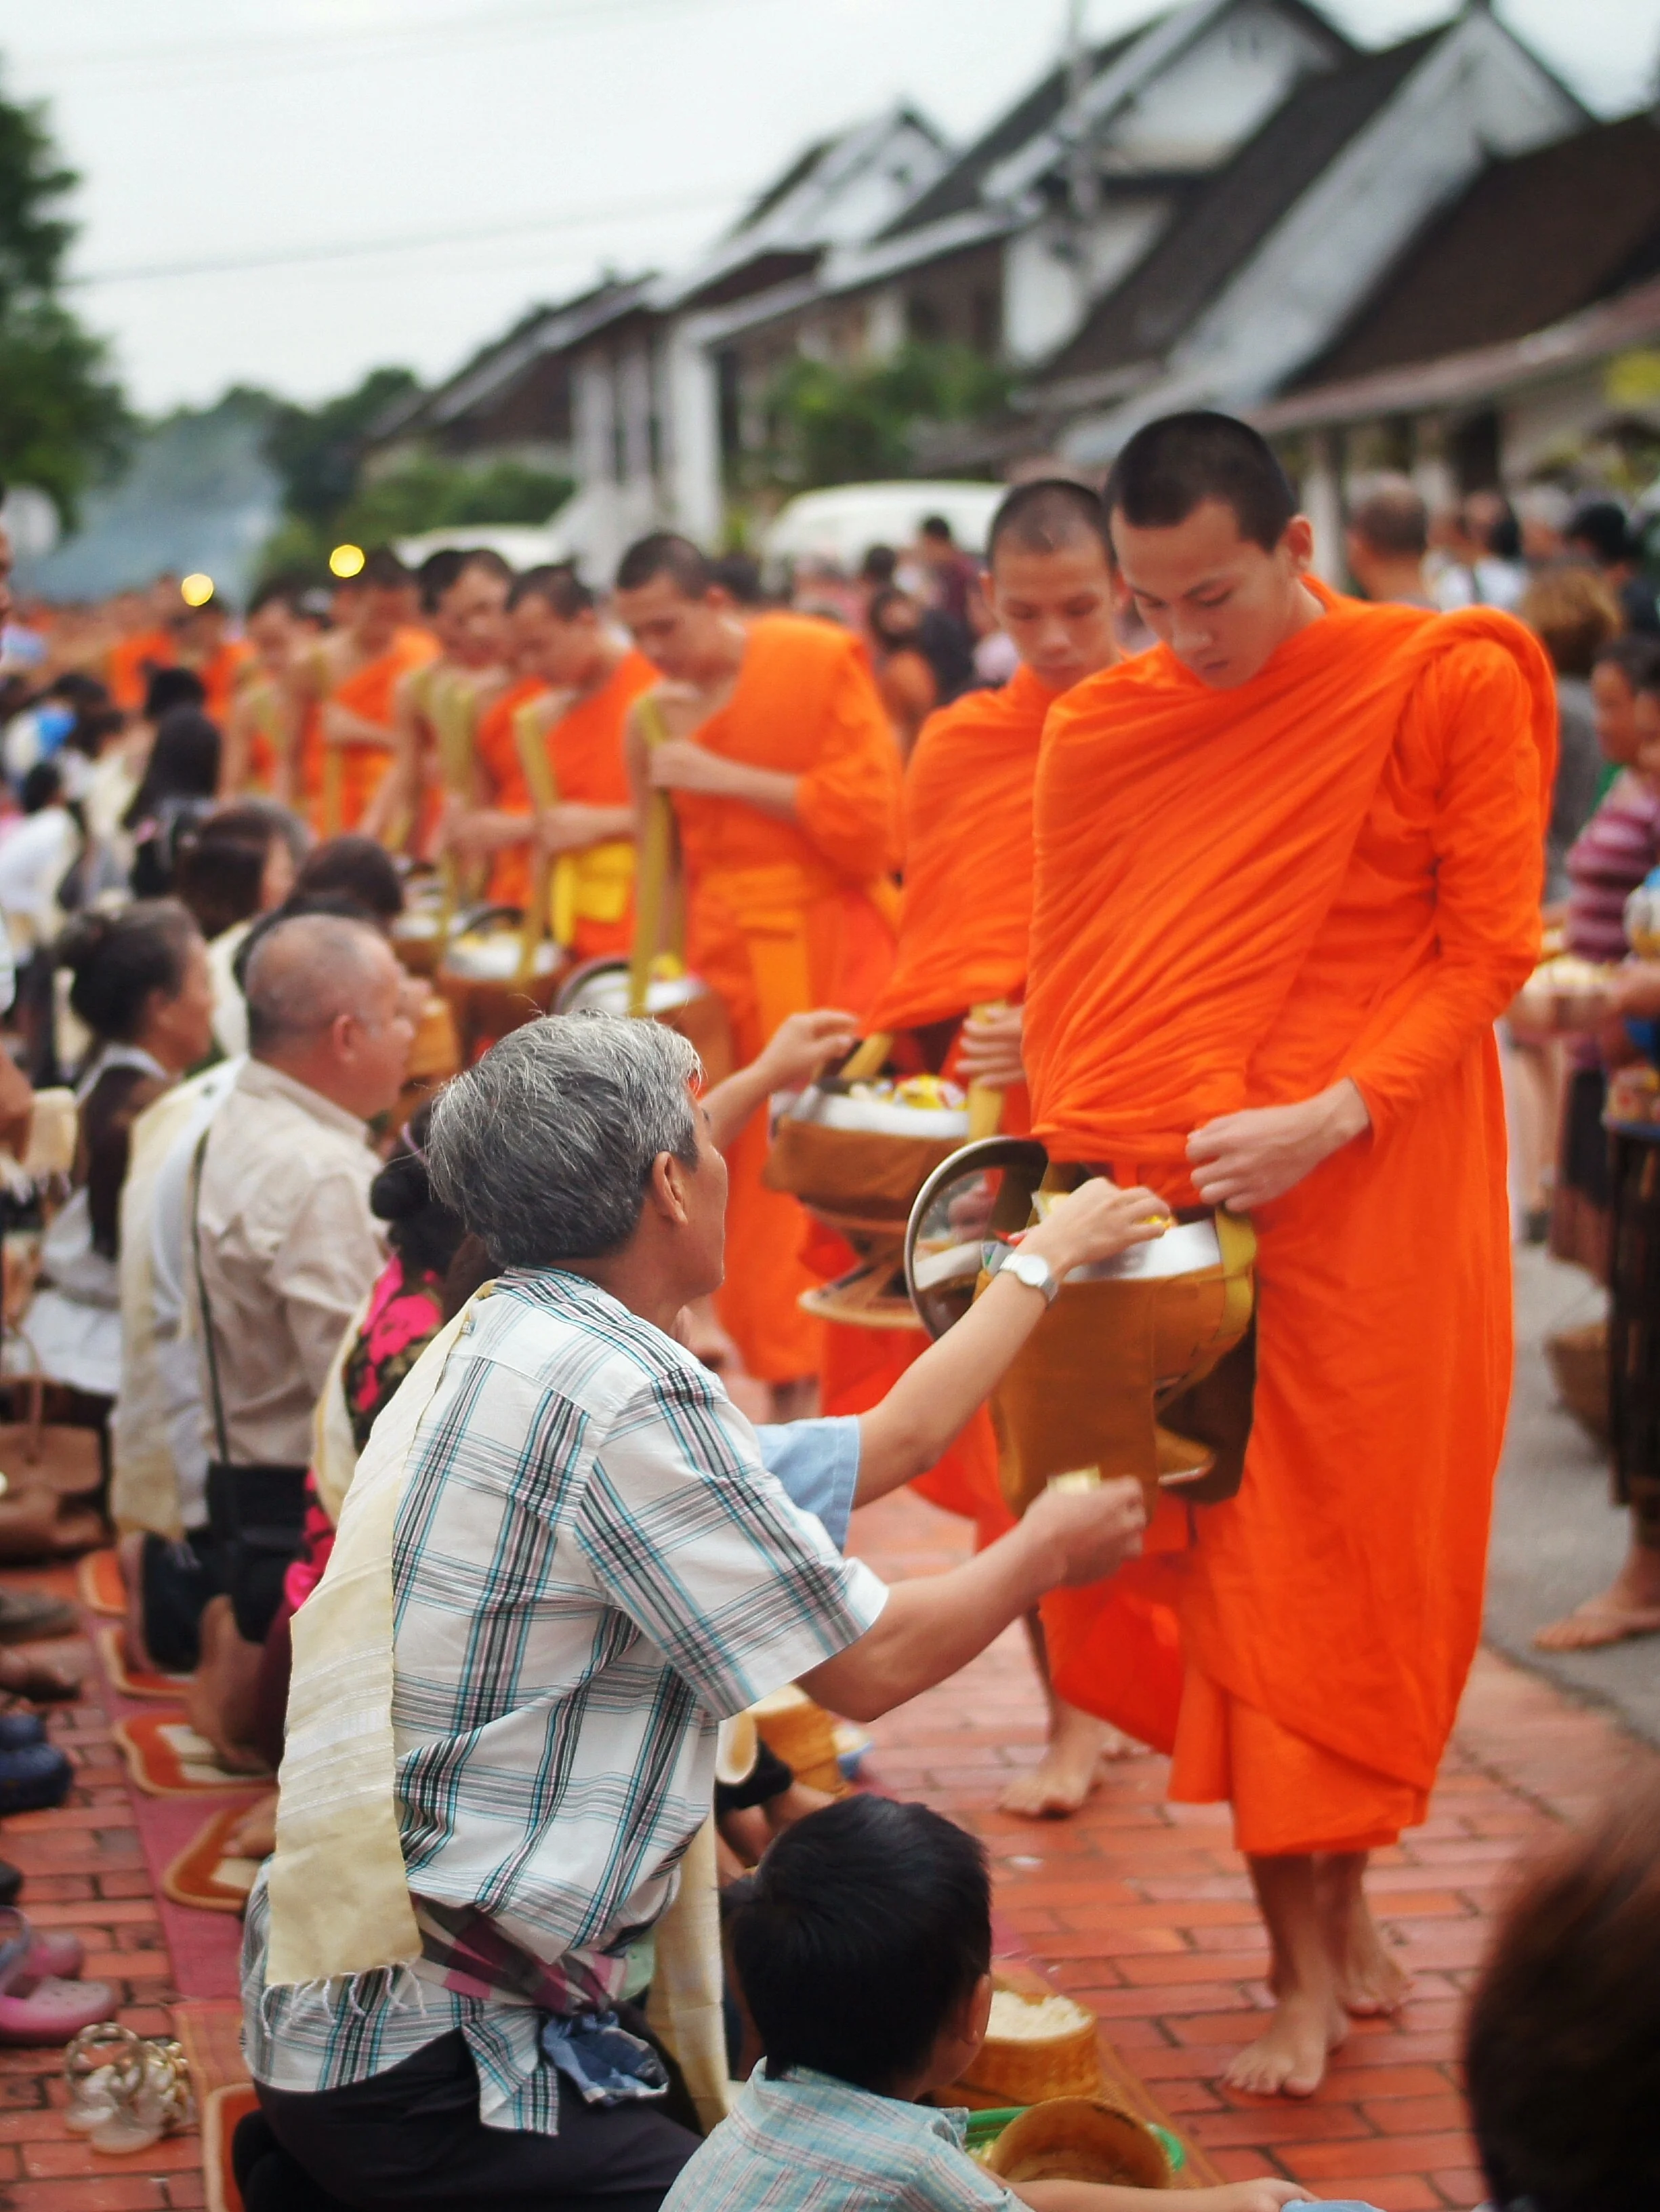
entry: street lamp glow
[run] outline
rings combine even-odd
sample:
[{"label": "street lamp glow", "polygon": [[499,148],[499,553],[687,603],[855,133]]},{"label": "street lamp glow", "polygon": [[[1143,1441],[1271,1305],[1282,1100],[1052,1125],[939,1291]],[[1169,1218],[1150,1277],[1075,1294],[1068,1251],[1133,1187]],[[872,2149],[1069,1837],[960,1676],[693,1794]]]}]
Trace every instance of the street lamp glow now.
[{"label": "street lamp glow", "polygon": [[204,605],[214,597],[215,585],[211,576],[203,572],[194,572],[182,578],[179,588],[181,597],[187,606],[195,609]]},{"label": "street lamp glow", "polygon": [[335,547],[330,555],[328,565],[332,574],[341,580],[349,579],[358,574],[366,565],[366,556],[362,548],[352,543],[344,543]]}]

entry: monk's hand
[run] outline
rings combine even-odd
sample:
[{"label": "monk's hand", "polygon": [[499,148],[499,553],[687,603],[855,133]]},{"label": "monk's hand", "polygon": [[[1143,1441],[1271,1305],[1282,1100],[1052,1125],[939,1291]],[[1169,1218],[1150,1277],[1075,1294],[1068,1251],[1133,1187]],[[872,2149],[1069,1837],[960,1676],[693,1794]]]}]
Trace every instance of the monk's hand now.
[{"label": "monk's hand", "polygon": [[798,1090],[810,1082],[829,1061],[843,1057],[858,1040],[859,1030],[856,1016],[839,1009],[819,1009],[789,1015],[781,1024],[754,1064],[756,1076],[765,1078],[767,1092]]},{"label": "monk's hand", "polygon": [[1044,1559],[1045,1587],[1075,1586],[1098,1581],[1114,1572],[1124,1560],[1139,1555],[1146,1515],[1140,1484],[1131,1476],[1105,1481],[1093,1490],[1080,1492],[1046,1490],[1035,1499],[1020,1524],[1019,1537],[1038,1548]]},{"label": "monk's hand", "polygon": [[1045,1221],[1023,1233],[1019,1249],[1045,1258],[1057,1282],[1072,1268],[1112,1257],[1134,1244],[1151,1241],[1163,1235],[1172,1221],[1166,1202],[1146,1188],[1119,1188],[1103,1177],[1086,1182],[1054,1208]]},{"label": "monk's hand", "polygon": [[1370,1115],[1358,1087],[1347,1077],[1311,1099],[1289,1106],[1249,1109],[1215,1118],[1191,1134],[1186,1147],[1192,1182],[1204,1203],[1241,1213],[1266,1203],[1294,1188],[1325,1159],[1370,1127]]},{"label": "monk's hand", "polygon": [[536,818],[535,837],[542,853],[552,857],[587,848],[602,840],[609,811],[576,802],[566,802],[540,811]]},{"label": "monk's hand", "polygon": [[1018,1006],[983,1009],[971,1014],[963,1025],[959,1042],[958,1069],[964,1083],[978,1083],[1003,1091],[1026,1080],[1022,1058],[1023,1006]]},{"label": "monk's hand", "polygon": [[736,763],[688,739],[666,738],[651,747],[647,761],[648,779],[654,788],[691,792],[715,795],[731,795],[739,788],[742,779],[732,773]]}]

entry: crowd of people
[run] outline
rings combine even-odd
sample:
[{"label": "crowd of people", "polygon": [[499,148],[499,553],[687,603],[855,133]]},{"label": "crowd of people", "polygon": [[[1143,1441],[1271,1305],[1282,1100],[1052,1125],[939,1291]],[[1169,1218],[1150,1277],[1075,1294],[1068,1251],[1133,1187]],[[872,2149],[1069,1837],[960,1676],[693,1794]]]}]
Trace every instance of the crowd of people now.
[{"label": "crowd of people", "polygon": [[[1023,1622],[1050,1713],[1047,1747],[1004,1807],[1062,1819],[1138,1743],[1171,1753],[1173,1797],[1230,1803],[1272,1947],[1271,2013],[1227,2071],[1242,2092],[1311,2095],[1353,2017],[1397,2008],[1407,1984],[1367,1912],[1367,1858],[1422,1819],[1477,1638],[1490,1498],[1509,1395],[1512,1241],[1538,1235],[1615,1282],[1615,1324],[1647,1341],[1649,1152],[1609,1153],[1609,1072],[1654,1049],[1660,968],[1627,962],[1604,1031],[1565,1049],[1510,1013],[1549,924],[1588,959],[1625,962],[1624,902],[1660,853],[1660,618],[1625,509],[1541,489],[1433,516],[1404,478],[1363,486],[1348,514],[1348,599],[1315,579],[1312,532],[1269,447],[1228,417],[1195,414],[1138,433],[1105,487],[1038,478],[1003,501],[981,569],[939,524],[777,603],[749,565],[659,531],[631,546],[603,593],[566,562],[515,574],[486,550],[436,554],[414,575],[384,547],[325,593],[279,578],[233,619],[171,578],[96,610],[21,611],[5,628],[0,904],[15,977],[0,1127],[11,1152],[4,1371],[99,1437],[125,1593],[124,1663],[186,1679],[190,1719],[227,1775],[280,1776],[229,1846],[263,1864],[245,1917],[245,2041],[261,2105],[236,2147],[249,2211],[545,2203],[631,2211],[906,2203],[1129,2212],[1140,2191],[986,2176],[943,2105],[987,2032],[991,1935],[984,1856],[938,1815],[861,1794],[833,1804],[768,1752],[729,1757],[742,1715],[788,1684],[857,1723],[901,1704]],[[1470,2091],[1495,2203],[1570,2212],[1648,2202],[1660,2160],[1651,2109],[1660,1911],[1628,1811],[1542,1873],[1506,1926],[1470,2016]],[[1069,1277],[1224,1215],[1254,1222],[1256,1304],[1237,1480],[1202,1506],[1106,1468],[1013,1510],[987,1406]],[[879,1036],[891,1074],[995,1097],[1001,1132],[1042,1142],[1052,1197],[945,1334],[857,1326],[835,1297],[856,1258],[772,1171],[766,1108]],[[1660,1395],[1633,1361],[1614,1362],[1610,1417],[1633,1546],[1620,1583],[1547,1635],[1578,1644],[1660,1630]],[[967,1565],[889,1588],[845,1553],[851,1511],[905,1483],[975,1524]],[[13,1558],[84,1548],[85,1502],[17,1498]],[[637,1014],[669,983],[665,1019],[548,1013],[556,988],[610,963]],[[1177,2212],[1269,2212],[1300,2192],[1269,2180],[1166,2195]],[[494,996],[446,950],[502,923],[515,952]],[[1564,2094],[1608,2120],[1595,2137],[1554,2124]],[[742,1374],[767,1402],[752,1427],[722,1380]],[[51,1158],[48,1101],[68,1090],[68,1143]]]}]

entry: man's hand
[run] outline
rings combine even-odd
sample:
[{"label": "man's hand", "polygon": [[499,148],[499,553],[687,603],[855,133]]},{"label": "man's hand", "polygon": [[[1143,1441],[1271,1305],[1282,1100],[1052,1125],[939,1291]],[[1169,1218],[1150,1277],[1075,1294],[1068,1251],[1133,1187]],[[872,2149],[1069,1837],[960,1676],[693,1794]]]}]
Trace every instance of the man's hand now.
[{"label": "man's hand", "polygon": [[963,1025],[959,1043],[958,1069],[962,1083],[978,1082],[996,1090],[1008,1089],[1026,1080],[1022,1059],[1023,1007],[1016,1005],[971,1014]]},{"label": "man's hand", "polygon": [[1139,1555],[1146,1515],[1140,1483],[1134,1478],[1126,1476],[1103,1482],[1098,1488],[1085,1492],[1045,1491],[1030,1506],[1021,1525],[1021,1534],[1045,1554],[1045,1587],[1086,1585],[1111,1575],[1124,1560]]},{"label": "man's hand", "polygon": [[1122,1190],[1102,1177],[1087,1182],[1056,1206],[1047,1220],[1024,1233],[1019,1248],[1045,1258],[1058,1283],[1071,1268],[1116,1256],[1131,1245],[1152,1241],[1163,1235],[1173,1220],[1166,1202],[1142,1186]]},{"label": "man's hand", "polygon": [[859,1039],[857,1017],[838,1009],[820,1009],[792,1014],[784,1020],[753,1064],[756,1079],[764,1081],[766,1093],[801,1089],[812,1081],[828,1062],[844,1056]]},{"label": "man's hand", "polygon": [[[1160,2212],[1275,2212],[1284,2206],[1316,2202],[1307,2187],[1279,2179],[1258,2179],[1215,2187],[1160,2192]],[[1129,2212],[1148,2202],[1148,2191],[1128,2185],[1061,2181],[1033,2181],[1009,2185],[1011,2195],[1034,2212]]]},{"label": "man's hand", "polygon": [[1206,1204],[1243,1212],[1279,1197],[1300,1183],[1326,1158],[1370,1127],[1370,1115],[1358,1087],[1347,1077],[1310,1100],[1289,1106],[1251,1109],[1218,1117],[1192,1133],[1186,1146],[1194,1185]]}]

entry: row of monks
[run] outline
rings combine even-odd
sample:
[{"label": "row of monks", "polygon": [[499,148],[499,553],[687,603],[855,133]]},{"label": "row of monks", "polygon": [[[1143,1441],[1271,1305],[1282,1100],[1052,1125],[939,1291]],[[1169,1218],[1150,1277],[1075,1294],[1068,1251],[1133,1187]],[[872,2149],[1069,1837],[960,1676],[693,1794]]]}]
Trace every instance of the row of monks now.
[{"label": "row of monks", "polygon": [[[1051,1600],[1045,1616],[1057,1689],[1173,1755],[1176,1796],[1231,1802],[1274,1944],[1277,2011],[1233,2076],[1245,2088],[1311,2090],[1347,2014],[1397,2002],[1403,1980],[1372,1934],[1360,1886],[1367,1853],[1422,1817],[1477,1638],[1490,1498],[1509,1391],[1510,1293],[1502,1109],[1492,1027],[1534,961],[1555,730],[1550,671],[1536,641],[1505,615],[1360,605],[1312,579],[1312,538],[1272,455],[1243,424],[1191,416],[1142,432],[1121,459],[1106,501],[1059,480],[1021,487],[994,524],[986,595],[1021,665],[1003,689],[969,693],[930,717],[904,766],[857,635],[822,618],[735,607],[687,540],[660,533],[629,550],[607,609],[565,568],[510,579],[486,556],[427,579],[424,625],[410,624],[407,580],[387,556],[372,556],[331,635],[304,640],[281,592],[255,605],[229,726],[247,780],[306,807],[321,830],[357,829],[437,856],[461,895],[552,902],[555,936],[574,958],[631,945],[637,833],[665,793],[677,834],[685,963],[719,996],[740,1062],[797,1010],[844,1008],[857,1030],[899,1032],[921,1066],[1000,1082],[1005,1131],[1034,1130],[1054,1158],[1152,1185],[1178,1211],[1227,1204],[1251,1212],[1259,1239],[1255,1420],[1239,1495],[1202,1510],[1166,1499],[1137,1562],[1107,1585]],[[922,1339],[823,1325],[799,1301],[847,1255],[816,1249],[797,1202],[762,1182],[767,1130],[753,1122],[733,1153],[723,1321],[750,1373],[788,1396],[813,1376],[831,1413],[873,1404]],[[923,1486],[993,1536],[1006,1522],[989,1428],[972,1428]],[[1125,659],[1114,612],[1131,605],[1160,642]]]}]

